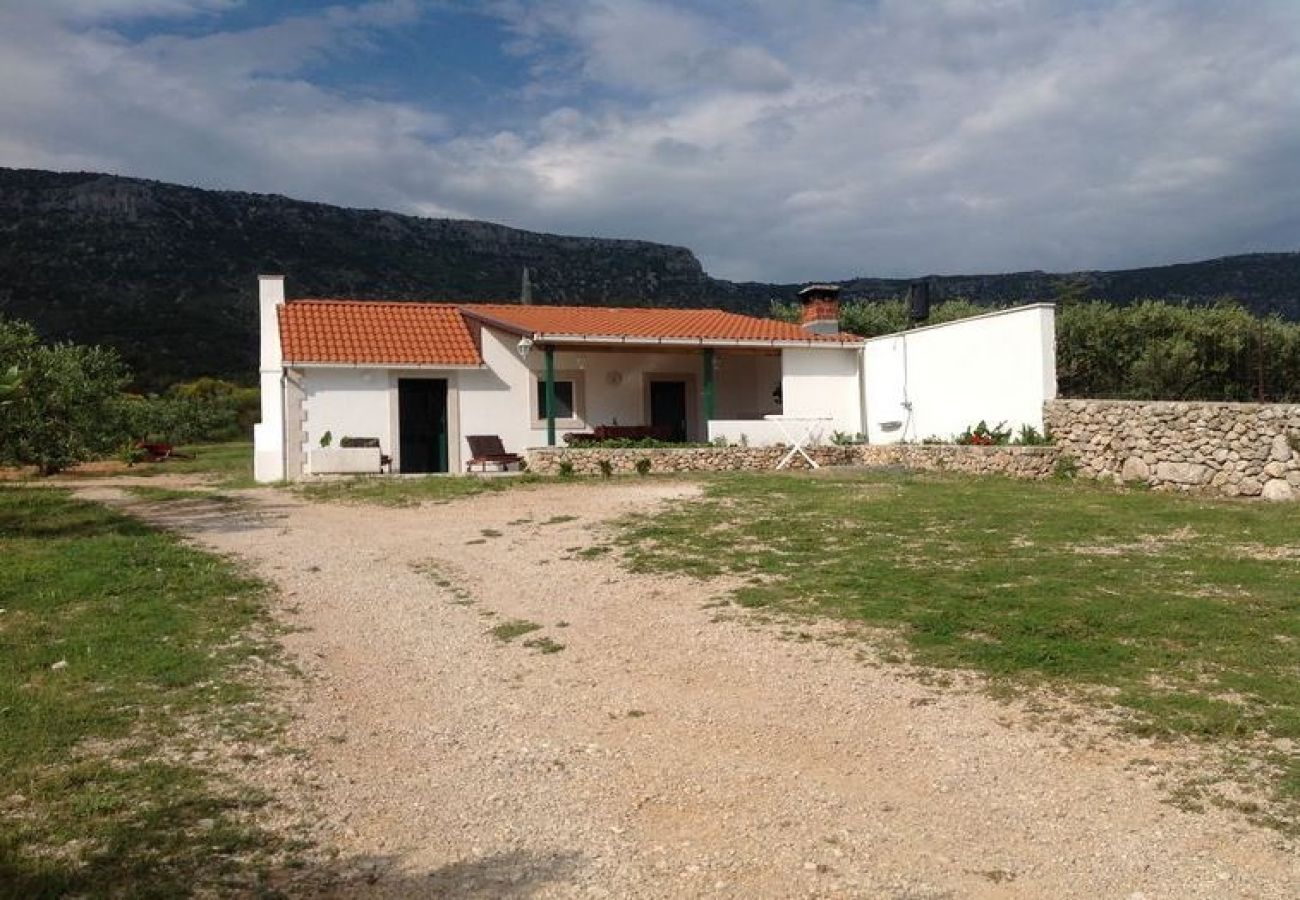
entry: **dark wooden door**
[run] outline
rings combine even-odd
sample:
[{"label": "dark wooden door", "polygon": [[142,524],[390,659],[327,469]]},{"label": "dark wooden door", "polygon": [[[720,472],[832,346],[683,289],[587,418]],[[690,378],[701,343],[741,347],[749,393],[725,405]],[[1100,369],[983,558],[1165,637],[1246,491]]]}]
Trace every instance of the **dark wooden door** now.
[{"label": "dark wooden door", "polygon": [[400,468],[401,473],[431,473],[448,471],[447,408],[447,381],[443,379],[398,379]]},{"label": "dark wooden door", "polygon": [[651,426],[667,428],[670,432],[670,441],[685,441],[687,437],[687,387],[685,381],[651,381],[650,386],[650,422]]}]

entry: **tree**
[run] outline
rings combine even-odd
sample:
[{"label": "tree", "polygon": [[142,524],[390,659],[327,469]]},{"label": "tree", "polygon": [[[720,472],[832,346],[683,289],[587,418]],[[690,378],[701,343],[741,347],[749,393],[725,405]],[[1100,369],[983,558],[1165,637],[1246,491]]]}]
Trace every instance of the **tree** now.
[{"label": "tree", "polygon": [[6,370],[0,373],[0,407],[9,406],[19,395],[22,388],[22,378],[21,371],[17,365],[13,364]]},{"label": "tree", "polygon": [[0,414],[0,459],[8,463],[37,466],[42,474],[51,475],[73,464],[110,453],[130,438],[120,393],[127,380],[127,371],[114,350],[70,344],[42,345],[31,327],[25,323],[0,320],[0,371],[18,371],[22,387],[14,390]]}]

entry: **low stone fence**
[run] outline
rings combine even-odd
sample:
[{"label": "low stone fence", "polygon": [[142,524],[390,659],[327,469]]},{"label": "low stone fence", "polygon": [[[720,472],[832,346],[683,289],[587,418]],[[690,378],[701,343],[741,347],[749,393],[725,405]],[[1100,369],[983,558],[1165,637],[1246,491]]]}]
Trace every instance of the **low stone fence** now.
[{"label": "low stone fence", "polygon": [[[773,470],[789,448],[785,447],[730,447],[649,448],[583,448],[575,447],[531,448],[526,453],[529,471],[544,475],[558,475],[562,463],[569,462],[575,475],[601,475],[600,460],[608,460],[614,474],[634,473],[639,460],[648,460],[652,473],[663,473]],[[855,451],[860,448],[849,446],[820,446],[807,449],[820,466],[836,466],[853,464],[856,460]],[[806,461],[796,454],[789,468],[808,468]]]},{"label": "low stone fence", "polygon": [[856,446],[858,464],[869,466],[900,466],[907,469],[929,471],[949,471],[980,475],[1002,475],[1033,480],[1042,480],[1054,475],[1061,455],[1056,446],[987,446],[943,445],[882,444]]},{"label": "low stone fence", "polygon": [[[1059,400],[1046,403],[1045,423],[1055,443],[1050,446],[974,446],[893,444],[813,447],[808,452],[823,466],[898,466],[910,469],[1040,479],[1050,477],[1067,463],[1076,467],[1079,476],[1119,482],[1144,482],[1157,489],[1200,492],[1235,497],[1261,497],[1271,500],[1300,499],[1300,405],[1090,400]],[[600,460],[608,460],[613,473],[633,473],[639,460],[649,460],[650,472],[771,471],[787,451],[785,447],[728,447],[684,448],[540,448],[528,450],[529,468],[541,474],[559,474],[561,463],[568,462],[576,475],[600,475]],[[790,468],[807,468],[805,461],[796,455]]]},{"label": "low stone fence", "polygon": [[1300,495],[1300,405],[1089,400],[1057,400],[1045,404],[1045,422],[1059,451],[1076,459],[1080,475],[1108,480],[1146,482],[1159,489],[1208,492],[1229,496],[1260,496],[1274,500],[1290,500]]},{"label": "low stone fence", "polygon": [[[916,470],[961,472],[973,474],[1000,474],[1033,479],[1046,478],[1053,473],[1059,455],[1054,447],[995,447],[940,445],[823,445],[807,449],[809,453],[821,466],[899,466]],[[608,460],[613,474],[635,473],[638,460],[649,460],[651,472],[772,471],[789,450],[785,447],[730,447],[689,448],[535,448],[527,451],[529,470],[544,475],[558,474],[562,462],[570,462],[574,475],[599,475],[601,460]],[[806,461],[796,454],[789,467],[795,469],[807,468]]]}]

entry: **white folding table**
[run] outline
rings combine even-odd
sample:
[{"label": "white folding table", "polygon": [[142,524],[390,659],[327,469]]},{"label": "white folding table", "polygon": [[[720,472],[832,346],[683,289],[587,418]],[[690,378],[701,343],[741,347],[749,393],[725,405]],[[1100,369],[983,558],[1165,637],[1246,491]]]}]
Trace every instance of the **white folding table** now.
[{"label": "white folding table", "polygon": [[829,416],[812,417],[773,415],[765,415],[764,419],[776,424],[790,444],[790,449],[777,464],[775,469],[782,469],[789,465],[797,455],[802,456],[814,470],[821,467],[804,449],[822,434],[820,428],[814,436],[814,428],[819,425],[824,425],[833,421]]}]

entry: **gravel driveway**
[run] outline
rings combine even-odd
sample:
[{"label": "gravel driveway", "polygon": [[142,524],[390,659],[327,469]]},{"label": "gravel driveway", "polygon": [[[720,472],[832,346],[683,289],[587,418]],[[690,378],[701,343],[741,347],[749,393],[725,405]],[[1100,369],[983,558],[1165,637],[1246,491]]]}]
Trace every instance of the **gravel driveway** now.
[{"label": "gravel driveway", "polygon": [[[239,556],[281,588],[277,615],[297,628],[285,643],[308,677],[295,688],[289,739],[307,752],[304,760],[269,765],[264,773],[289,805],[306,803],[319,814],[318,838],[338,850],[336,896],[883,897],[1295,898],[1300,895],[1300,858],[1277,837],[1225,812],[1188,813],[1169,804],[1139,758],[1171,761],[1168,751],[1131,742],[1067,739],[1069,732],[1036,726],[1032,716],[971,691],[927,686],[842,645],[786,640],[778,628],[719,613],[720,585],[629,574],[597,547],[603,520],[692,493],[690,485],[648,480],[509,491],[415,509],[313,504],[278,490],[247,491],[242,512],[205,503],[175,502],[136,508],[214,549]],[[508,642],[489,630],[513,619],[543,626]]]}]

